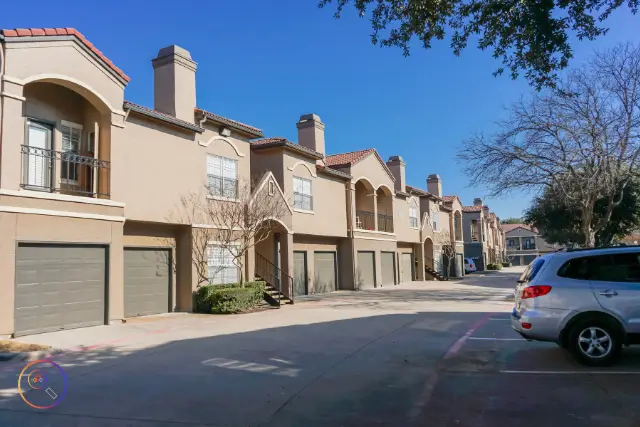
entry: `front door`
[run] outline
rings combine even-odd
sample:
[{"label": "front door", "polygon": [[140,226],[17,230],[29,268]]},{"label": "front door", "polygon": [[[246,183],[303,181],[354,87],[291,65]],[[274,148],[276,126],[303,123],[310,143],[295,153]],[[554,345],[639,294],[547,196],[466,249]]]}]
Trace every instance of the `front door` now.
[{"label": "front door", "polygon": [[25,148],[27,152],[23,159],[25,159],[24,170],[24,181],[27,188],[42,189],[47,189],[50,187],[51,173],[51,160],[50,152],[52,128],[45,124],[29,120],[27,124],[27,131],[28,147]]},{"label": "front door", "polygon": [[625,324],[628,333],[640,333],[640,251],[613,254],[589,257],[590,273],[589,272],[590,284],[595,296],[602,307],[618,316]]},{"label": "front door", "polygon": [[294,269],[293,286],[293,290],[294,296],[307,295],[307,268],[306,251],[294,251],[293,255]]}]

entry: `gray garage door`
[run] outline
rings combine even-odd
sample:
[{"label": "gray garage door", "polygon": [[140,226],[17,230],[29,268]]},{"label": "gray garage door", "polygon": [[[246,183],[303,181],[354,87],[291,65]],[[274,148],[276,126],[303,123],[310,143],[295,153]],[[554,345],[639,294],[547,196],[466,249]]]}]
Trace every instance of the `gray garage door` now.
[{"label": "gray garage door", "polygon": [[511,259],[510,257],[512,265],[516,266],[520,266],[521,264],[521,256],[513,256]]},{"label": "gray garage door", "polygon": [[408,282],[413,280],[413,258],[411,253],[401,253],[402,267],[402,282]]},{"label": "gray garage door", "polygon": [[324,293],[336,290],[336,252],[314,252],[314,273],[315,277],[314,284],[314,293]]},{"label": "gray garage door", "polygon": [[171,268],[170,249],[141,249],[127,248],[124,252],[124,305],[125,317],[130,317],[169,312],[169,294],[171,286]]},{"label": "gray garage door", "polygon": [[383,285],[395,285],[395,252],[381,252],[381,259],[382,277]]},{"label": "gray garage door", "polygon": [[375,261],[374,252],[364,251],[358,251],[358,273],[359,277],[358,284],[360,289],[369,288],[375,287]]},{"label": "gray garage door", "polygon": [[528,265],[537,257],[534,255],[527,255],[523,256],[523,265]]},{"label": "gray garage door", "polygon": [[302,251],[297,251],[293,253],[294,268],[294,272],[293,281],[294,279],[293,290],[294,296],[305,295],[307,292],[307,273],[306,256],[306,252]]},{"label": "gray garage door", "polygon": [[90,326],[105,324],[105,291],[106,251],[105,247],[62,245],[36,245],[20,244],[17,249],[16,258],[15,329],[16,336]]}]

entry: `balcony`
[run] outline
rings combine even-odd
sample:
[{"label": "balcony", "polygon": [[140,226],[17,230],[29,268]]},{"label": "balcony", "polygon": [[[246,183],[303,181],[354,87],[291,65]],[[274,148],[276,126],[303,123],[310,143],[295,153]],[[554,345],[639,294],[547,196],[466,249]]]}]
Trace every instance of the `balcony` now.
[{"label": "balcony", "polygon": [[110,162],[86,156],[79,155],[72,151],[57,151],[31,146],[23,145],[21,148],[23,168],[21,187],[26,189],[97,198],[109,198],[110,178]]},{"label": "balcony", "polygon": [[378,214],[378,231],[393,233],[393,216],[381,214]]},{"label": "balcony", "polygon": [[356,228],[362,230],[368,230],[372,231],[375,230],[375,216],[373,212],[364,211],[360,210],[356,210]]}]

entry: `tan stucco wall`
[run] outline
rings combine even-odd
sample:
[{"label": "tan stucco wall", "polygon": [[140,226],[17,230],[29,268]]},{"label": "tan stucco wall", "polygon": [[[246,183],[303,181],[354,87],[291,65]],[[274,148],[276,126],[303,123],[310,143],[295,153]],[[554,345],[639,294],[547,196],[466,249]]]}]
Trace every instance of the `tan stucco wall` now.
[{"label": "tan stucco wall", "polygon": [[[420,228],[421,214],[418,197],[412,196],[408,198],[400,197],[394,197],[394,231],[399,241],[416,242],[416,243],[420,242]],[[418,228],[411,228],[410,223],[409,210],[411,206],[417,207],[418,215]]]},{"label": "tan stucco wall", "polygon": [[214,141],[204,148],[197,141],[209,141],[214,134],[213,130],[196,136],[191,132],[185,132],[130,114],[124,129],[114,129],[112,136],[112,199],[126,203],[125,213],[127,218],[133,220],[159,222],[173,222],[172,214],[179,204],[181,196],[196,193],[204,198],[207,179],[206,170],[206,158],[209,153],[237,160],[240,187],[250,179],[250,156],[248,143],[240,140],[231,140],[241,155],[228,143],[222,140]]},{"label": "tan stucco wall", "polygon": [[370,154],[369,156],[351,167],[350,172],[354,182],[363,177],[367,178],[376,189],[383,185],[387,186],[392,192],[394,188],[394,182],[380,162],[376,158],[374,154]]},{"label": "tan stucco wall", "polygon": [[108,245],[109,249],[109,310],[108,317],[112,322],[122,318],[124,305],[123,294],[123,263],[122,242],[123,226],[122,222],[105,221],[37,215],[8,213],[0,213],[0,294],[4,296],[0,300],[0,335],[12,334],[14,325],[14,311],[16,247],[19,242],[49,243],[79,243]]},{"label": "tan stucco wall", "polygon": [[[113,109],[121,111],[124,98],[124,86],[101,63],[96,60],[82,47],[77,42],[70,41],[49,41],[10,43],[6,43],[5,75],[24,80],[39,76],[51,78],[61,76],[80,82],[82,85],[100,94]],[[83,91],[90,92],[87,88]]]},{"label": "tan stucco wall", "polygon": [[267,171],[271,171],[281,188],[284,189],[284,182],[283,173],[284,175],[283,161],[284,161],[282,148],[275,147],[277,148],[254,150],[252,150],[250,158],[251,160],[251,174],[255,176],[261,175]]},{"label": "tan stucco wall", "polygon": [[344,181],[321,174],[317,174],[315,161],[286,151],[283,155],[283,175],[284,179],[283,190],[287,199],[293,205],[293,176],[310,180],[312,184],[313,206],[313,213],[299,211],[294,208],[293,221],[293,228],[295,233],[308,234],[324,236],[347,237],[347,211]]},{"label": "tan stucco wall", "polygon": [[[19,195],[6,195],[0,194],[0,205],[18,208],[37,209],[64,212],[84,213],[88,214],[103,215],[118,217],[122,217],[124,212],[124,208],[119,206],[110,206],[98,204],[77,202],[72,202],[64,200],[56,200],[41,198],[23,197],[18,194],[27,194],[29,195],[35,192],[23,190],[16,193]],[[37,192],[38,196],[44,193]],[[76,199],[82,199],[80,196]],[[89,203],[92,200],[88,199]]]},{"label": "tan stucco wall", "polygon": [[307,262],[307,266],[308,292],[311,294],[315,293],[315,280],[314,257],[314,251],[336,252],[337,284],[338,289],[342,288],[340,283],[341,273],[340,255],[338,252],[338,240],[329,238],[310,236],[294,235],[294,240],[293,250],[297,252],[306,252]]}]

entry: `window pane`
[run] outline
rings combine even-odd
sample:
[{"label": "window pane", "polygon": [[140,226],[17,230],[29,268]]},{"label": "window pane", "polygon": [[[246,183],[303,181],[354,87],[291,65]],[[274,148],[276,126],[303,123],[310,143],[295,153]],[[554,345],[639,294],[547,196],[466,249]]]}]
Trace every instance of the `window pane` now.
[{"label": "window pane", "polygon": [[224,159],[224,175],[222,175],[226,178],[229,178],[234,180],[237,179],[237,161],[225,158]]},{"label": "window pane", "polygon": [[209,155],[207,159],[207,173],[211,175],[222,176],[222,171],[221,158],[217,156]]},{"label": "window pane", "polygon": [[583,280],[587,280],[589,272],[588,271],[588,258],[576,258],[578,259],[573,259],[564,264],[558,271],[557,275],[561,277]]},{"label": "window pane", "polygon": [[303,194],[310,196],[311,196],[311,181],[307,180],[303,180]]},{"label": "window pane", "polygon": [[303,191],[303,186],[302,181],[300,178],[294,177],[293,186],[295,194],[296,193],[300,193],[300,195]]},{"label": "window pane", "polygon": [[613,262],[614,281],[636,282],[640,282],[640,263],[639,259],[640,253],[624,253],[620,254],[615,254],[612,256]]}]

